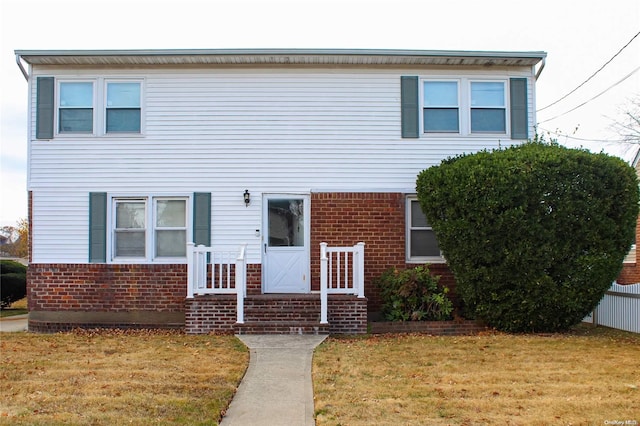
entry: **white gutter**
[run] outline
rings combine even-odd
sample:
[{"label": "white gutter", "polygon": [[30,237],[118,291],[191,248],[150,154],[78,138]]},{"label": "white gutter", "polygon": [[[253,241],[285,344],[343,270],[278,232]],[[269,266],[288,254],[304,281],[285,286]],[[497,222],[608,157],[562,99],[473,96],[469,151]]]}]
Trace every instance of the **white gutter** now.
[{"label": "white gutter", "polygon": [[29,75],[27,71],[25,69],[22,63],[20,54],[16,54],[16,62],[22,73],[24,77],[27,82],[29,81]]},{"label": "white gutter", "polygon": [[544,56],[541,61],[540,66],[538,70],[535,75],[535,81],[537,81],[541,73],[545,66],[546,62],[546,56]]}]

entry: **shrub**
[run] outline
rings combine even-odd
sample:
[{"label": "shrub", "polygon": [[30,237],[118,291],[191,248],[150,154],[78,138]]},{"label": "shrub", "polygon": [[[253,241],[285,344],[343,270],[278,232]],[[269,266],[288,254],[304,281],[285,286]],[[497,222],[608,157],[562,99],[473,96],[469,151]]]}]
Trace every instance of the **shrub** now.
[{"label": "shrub", "polygon": [[6,260],[2,260],[0,263],[0,308],[4,308],[9,306],[14,302],[23,298],[26,296],[26,267],[18,262]]},{"label": "shrub", "polygon": [[453,310],[453,305],[447,294],[449,289],[438,284],[439,278],[432,276],[427,266],[421,266],[399,272],[396,268],[387,269],[375,282],[380,291],[382,299],[382,313],[387,320],[396,321],[443,320],[449,319]]},{"label": "shrub", "polygon": [[438,239],[440,247],[456,279],[457,291],[474,314],[496,328],[507,331],[553,331],[565,329],[579,322],[594,309],[621,269],[623,259],[633,241],[638,210],[638,183],[634,169],[618,158],[536,141],[503,150],[464,155],[443,161],[441,165],[422,171],[417,178],[417,191],[421,206]]}]

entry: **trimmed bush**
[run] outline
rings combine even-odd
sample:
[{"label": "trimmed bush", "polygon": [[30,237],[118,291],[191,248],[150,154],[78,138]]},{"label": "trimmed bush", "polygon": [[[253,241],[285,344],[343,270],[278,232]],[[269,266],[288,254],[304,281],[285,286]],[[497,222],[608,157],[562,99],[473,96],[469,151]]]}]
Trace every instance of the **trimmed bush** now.
[{"label": "trimmed bush", "polygon": [[9,306],[14,302],[26,297],[26,267],[18,262],[6,260],[0,260],[0,308],[5,308]]},{"label": "trimmed bush", "polygon": [[428,267],[422,266],[398,272],[396,268],[387,269],[375,282],[380,291],[382,302],[382,314],[388,321],[396,321],[445,320],[450,319],[453,309],[453,305],[447,294],[449,288],[438,285],[439,277],[430,275]]},{"label": "trimmed bush", "polygon": [[417,180],[417,191],[421,206],[438,239],[440,247],[456,279],[457,290],[472,314],[501,330],[518,332],[558,331],[578,323],[595,308],[620,271],[624,257],[633,242],[638,211],[638,185],[635,170],[618,158],[534,141],[523,145],[493,152],[486,151],[452,158],[420,173]]}]

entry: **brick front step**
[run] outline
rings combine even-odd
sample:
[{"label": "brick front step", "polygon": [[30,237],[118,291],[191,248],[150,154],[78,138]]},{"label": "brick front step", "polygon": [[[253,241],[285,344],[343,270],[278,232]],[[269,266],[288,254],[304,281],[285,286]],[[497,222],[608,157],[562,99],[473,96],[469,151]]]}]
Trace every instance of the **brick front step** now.
[{"label": "brick front step", "polygon": [[244,300],[244,324],[237,324],[236,301],[235,295],[201,295],[185,301],[185,329],[188,334],[224,333],[253,334],[362,334],[367,332],[367,299],[349,295],[330,295],[328,302],[328,324],[320,324],[320,294],[283,294],[251,295]]},{"label": "brick front step", "polygon": [[319,322],[321,309],[320,302],[320,296],[316,294],[308,295],[268,295],[250,296],[246,298],[244,314],[245,322],[312,322]]},{"label": "brick front step", "polygon": [[329,324],[321,324],[318,322],[308,322],[294,321],[290,322],[276,321],[253,321],[242,324],[234,324],[234,334],[310,334],[314,335],[321,334],[329,334]]}]

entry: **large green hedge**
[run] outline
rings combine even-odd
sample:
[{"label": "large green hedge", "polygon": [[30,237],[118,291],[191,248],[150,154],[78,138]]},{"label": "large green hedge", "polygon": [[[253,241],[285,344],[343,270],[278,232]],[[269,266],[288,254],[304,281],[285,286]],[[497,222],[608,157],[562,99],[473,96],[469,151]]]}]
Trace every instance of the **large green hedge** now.
[{"label": "large green hedge", "polygon": [[14,302],[23,298],[26,296],[26,266],[22,265],[21,263],[9,260],[0,260],[0,308],[4,308],[9,306]]},{"label": "large green hedge", "polygon": [[565,329],[581,321],[583,317],[593,310],[620,271],[623,259],[633,241],[638,210],[638,183],[634,169],[616,157],[535,141],[519,146],[491,152],[486,151],[452,158],[420,173],[417,180],[417,192],[422,208],[438,239],[440,247],[456,279],[458,292],[474,315],[499,329],[507,331],[552,331]]}]

